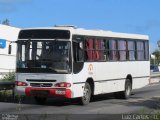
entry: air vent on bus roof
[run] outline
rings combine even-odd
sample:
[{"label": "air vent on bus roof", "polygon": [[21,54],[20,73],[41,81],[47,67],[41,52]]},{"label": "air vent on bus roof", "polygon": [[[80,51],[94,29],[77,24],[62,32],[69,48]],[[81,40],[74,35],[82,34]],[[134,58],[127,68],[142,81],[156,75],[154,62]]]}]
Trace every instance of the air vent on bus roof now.
[{"label": "air vent on bus roof", "polygon": [[55,25],[55,27],[66,27],[77,28],[77,26],[71,25]]}]

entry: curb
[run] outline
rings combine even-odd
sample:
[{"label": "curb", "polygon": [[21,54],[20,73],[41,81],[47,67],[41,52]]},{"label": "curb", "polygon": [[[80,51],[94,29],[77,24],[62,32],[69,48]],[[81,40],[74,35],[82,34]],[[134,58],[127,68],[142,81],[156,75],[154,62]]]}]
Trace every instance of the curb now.
[{"label": "curb", "polygon": [[157,78],[150,78],[149,80],[149,84],[159,83],[160,82],[160,78],[159,77]]}]

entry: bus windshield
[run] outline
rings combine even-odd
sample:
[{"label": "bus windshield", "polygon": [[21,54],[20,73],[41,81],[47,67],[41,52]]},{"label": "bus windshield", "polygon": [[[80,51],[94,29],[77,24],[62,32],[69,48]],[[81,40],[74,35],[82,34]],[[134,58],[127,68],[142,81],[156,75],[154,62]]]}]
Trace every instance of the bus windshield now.
[{"label": "bus windshield", "polygon": [[21,72],[40,73],[58,73],[56,74],[62,73],[66,73],[66,74],[71,72],[70,49],[71,49],[69,41],[64,41],[52,40],[54,41],[48,40],[40,40],[42,41],[34,40],[19,40],[18,43],[17,62],[17,72]]}]

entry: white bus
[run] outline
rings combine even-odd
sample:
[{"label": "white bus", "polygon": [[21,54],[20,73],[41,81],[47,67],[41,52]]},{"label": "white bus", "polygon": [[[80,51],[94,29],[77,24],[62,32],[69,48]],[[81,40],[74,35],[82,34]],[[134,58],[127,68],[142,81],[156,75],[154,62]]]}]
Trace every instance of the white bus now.
[{"label": "white bus", "polygon": [[17,40],[20,29],[18,28],[13,27],[5,25],[1,25],[0,23],[0,77],[1,79],[4,75],[9,73],[10,72],[16,71],[15,70],[16,66],[15,62],[16,64],[16,43],[13,43],[12,45],[12,49],[10,49],[12,51],[9,51],[9,45],[10,46],[12,41],[16,41]]},{"label": "white bus", "polygon": [[91,96],[100,94],[111,93],[115,93],[115,97],[127,99],[130,95],[133,88],[134,89],[141,88],[149,83],[150,72],[149,51],[149,37],[145,35],[141,35],[98,30],[87,30],[70,26],[57,26],[50,28],[41,28],[25,29],[21,30],[19,35],[18,42],[16,76],[16,93],[20,95],[34,96],[36,101],[39,103],[46,101],[47,97],[51,96],[54,97],[75,98],[79,98],[81,104],[85,105],[90,102]]}]

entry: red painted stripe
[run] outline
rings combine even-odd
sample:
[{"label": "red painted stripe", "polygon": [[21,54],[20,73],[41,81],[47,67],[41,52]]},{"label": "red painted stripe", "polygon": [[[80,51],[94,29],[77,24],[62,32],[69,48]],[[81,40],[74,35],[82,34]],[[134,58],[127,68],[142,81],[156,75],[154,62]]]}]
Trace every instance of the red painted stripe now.
[{"label": "red painted stripe", "polygon": [[[48,97],[49,96],[62,96],[66,98],[71,98],[72,97],[72,93],[70,89],[58,88],[36,88],[29,87],[25,88],[25,94],[28,96],[33,96],[31,92],[33,91],[31,90],[45,90],[49,91]],[[65,94],[63,95],[56,94],[56,90],[65,90]]]}]

